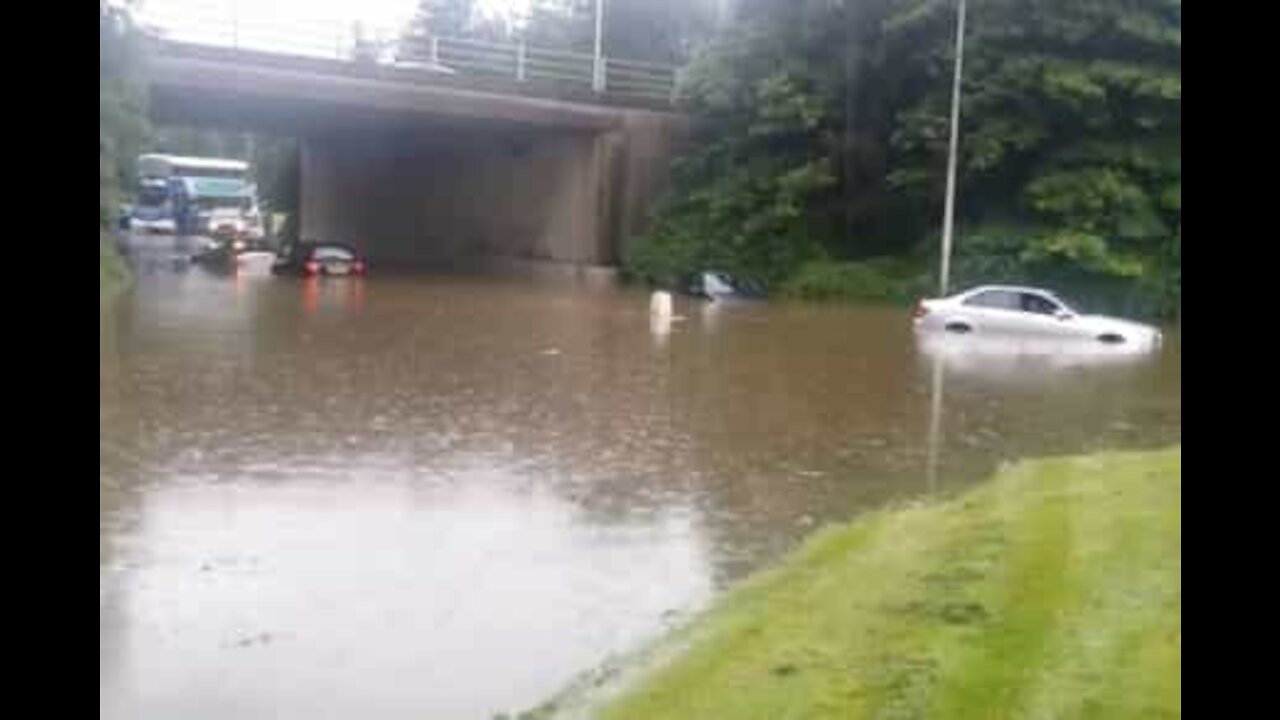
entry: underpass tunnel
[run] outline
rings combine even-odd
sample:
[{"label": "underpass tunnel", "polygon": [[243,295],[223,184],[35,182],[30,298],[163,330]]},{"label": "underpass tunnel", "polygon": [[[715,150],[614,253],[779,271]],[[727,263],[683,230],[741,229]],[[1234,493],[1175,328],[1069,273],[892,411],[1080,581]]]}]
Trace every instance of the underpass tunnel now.
[{"label": "underpass tunnel", "polygon": [[646,112],[563,108],[519,99],[489,99],[483,111],[465,117],[454,107],[479,102],[470,97],[440,99],[407,109],[364,102],[300,93],[289,96],[283,86],[267,92],[245,80],[207,80],[187,74],[152,83],[151,112],[154,122],[294,137],[298,142],[297,234],[303,238],[351,243],[361,249],[375,266],[441,267],[453,269],[607,268],[620,262],[626,240],[644,231],[653,200],[662,189],[668,160],[683,128],[669,116]]},{"label": "underpass tunnel", "polygon": [[466,267],[505,261],[525,261],[604,266],[614,261],[611,239],[608,172],[608,136],[601,133],[435,123],[387,124],[364,122],[308,137],[301,144],[302,236],[346,241],[360,246],[372,262],[391,265]]}]

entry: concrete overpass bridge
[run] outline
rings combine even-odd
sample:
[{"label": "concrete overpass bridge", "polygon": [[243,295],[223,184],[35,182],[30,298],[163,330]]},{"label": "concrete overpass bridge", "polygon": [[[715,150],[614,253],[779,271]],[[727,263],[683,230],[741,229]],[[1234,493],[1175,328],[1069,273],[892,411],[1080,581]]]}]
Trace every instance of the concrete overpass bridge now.
[{"label": "concrete overpass bridge", "polygon": [[425,37],[420,62],[384,62],[336,42],[333,52],[290,52],[231,44],[160,36],[153,40],[147,72],[154,121],[273,133],[299,138],[302,236],[338,239],[360,245],[374,263],[531,269],[578,276],[604,274],[618,260],[627,239],[644,230],[648,212],[666,177],[669,161],[688,123],[670,107],[673,69],[515,46]]}]

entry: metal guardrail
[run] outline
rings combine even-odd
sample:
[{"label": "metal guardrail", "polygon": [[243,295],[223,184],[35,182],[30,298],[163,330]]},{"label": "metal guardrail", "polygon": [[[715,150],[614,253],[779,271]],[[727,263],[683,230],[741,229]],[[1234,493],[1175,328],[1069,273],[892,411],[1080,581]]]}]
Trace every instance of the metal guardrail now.
[{"label": "metal guardrail", "polygon": [[612,97],[654,103],[673,103],[678,72],[674,66],[604,57],[597,58],[591,54],[531,45],[432,35],[410,36],[405,29],[376,29],[344,21],[244,22],[234,4],[217,6],[185,4],[180,10],[161,6],[139,17],[146,34],[163,41],[238,51],[415,69],[430,74],[484,78],[501,78],[523,83],[545,84]]}]

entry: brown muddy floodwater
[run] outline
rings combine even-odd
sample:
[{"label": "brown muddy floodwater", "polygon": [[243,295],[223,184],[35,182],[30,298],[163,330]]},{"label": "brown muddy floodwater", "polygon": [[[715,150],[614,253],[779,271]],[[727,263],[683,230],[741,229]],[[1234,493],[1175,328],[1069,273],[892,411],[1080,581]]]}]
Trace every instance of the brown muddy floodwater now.
[{"label": "brown muddy floodwater", "polygon": [[645,642],[734,580],[776,558],[823,522],[845,519],[894,500],[959,489],[1013,458],[1053,453],[1163,445],[1181,441],[1181,358],[1176,335],[1155,358],[929,353],[917,346],[903,310],[778,303],[735,307],[676,301],[678,319],[668,329],[651,324],[645,294],[561,289],[521,281],[407,278],[307,282],[259,276],[221,277],[196,269],[147,261],[136,289],[102,309],[100,320],[100,699],[103,718],[416,718],[478,720],[529,707],[600,661]]}]

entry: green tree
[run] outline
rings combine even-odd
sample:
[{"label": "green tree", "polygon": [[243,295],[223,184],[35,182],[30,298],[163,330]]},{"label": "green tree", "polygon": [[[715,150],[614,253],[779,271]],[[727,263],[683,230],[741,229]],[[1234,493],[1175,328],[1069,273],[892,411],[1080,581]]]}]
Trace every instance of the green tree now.
[{"label": "green tree", "polygon": [[594,35],[594,0],[531,0],[525,17],[521,19],[520,36],[530,44],[561,49],[570,49],[586,53],[593,51]]},{"label": "green tree", "polygon": [[[1123,3],[1093,0],[981,0],[971,3],[962,106],[961,219],[966,229],[957,243],[957,271],[961,277],[1047,280],[1142,298],[1141,303],[1168,305],[1181,291],[1173,285],[1174,246],[1180,224],[1181,150],[1181,0],[1133,0]],[[925,84],[900,114],[892,143],[898,159],[890,181],[933,213],[938,212],[946,147],[948,87],[942,81]],[[926,48],[924,78],[944,77],[950,64],[951,3],[917,0],[897,3],[884,40],[887,46]]]},{"label": "green tree", "polygon": [[100,225],[107,226],[114,217],[119,203],[134,184],[133,160],[145,140],[148,131],[145,88],[137,81],[137,71],[142,58],[137,33],[127,9],[104,0],[100,0]]},{"label": "green tree", "polygon": [[[735,18],[688,67],[682,95],[699,128],[650,233],[629,246],[628,269],[636,276],[664,284],[710,263],[775,284],[804,267],[811,277],[866,277],[867,271],[815,273],[812,263],[887,255],[916,259],[923,273],[936,245],[946,156],[955,9],[953,0],[741,0]],[[1180,302],[1181,151],[1181,3],[1177,0],[971,0],[962,114],[957,280],[1041,280],[1136,309],[1168,309]],[[870,266],[901,268],[900,262]]]},{"label": "green tree", "polygon": [[698,270],[715,267],[771,285],[783,279],[806,260],[822,253],[834,231],[843,120],[839,113],[845,25],[836,6],[817,0],[799,2],[746,3],[732,26],[693,59],[686,71],[682,92],[683,106],[696,116],[695,151],[676,162],[672,188],[658,214],[652,234],[629,245],[627,264],[632,275],[666,286]]},{"label": "green tree", "polygon": [[[710,34],[715,6],[714,0],[606,0],[602,43],[605,56],[613,58],[677,63],[685,61],[696,44]],[[522,34],[530,43],[548,47],[571,49],[586,53],[594,51],[596,0],[533,0],[529,7],[527,16],[521,20]]]},{"label": "green tree", "polygon": [[473,26],[477,13],[474,0],[420,0],[413,24],[414,31],[422,35],[441,35],[455,37],[467,36]]},{"label": "green tree", "polygon": [[439,36],[505,42],[511,40],[510,19],[504,16],[484,12],[482,7],[473,0],[420,0],[416,13],[401,41],[408,53],[425,57],[427,53],[426,38],[430,36]]}]

